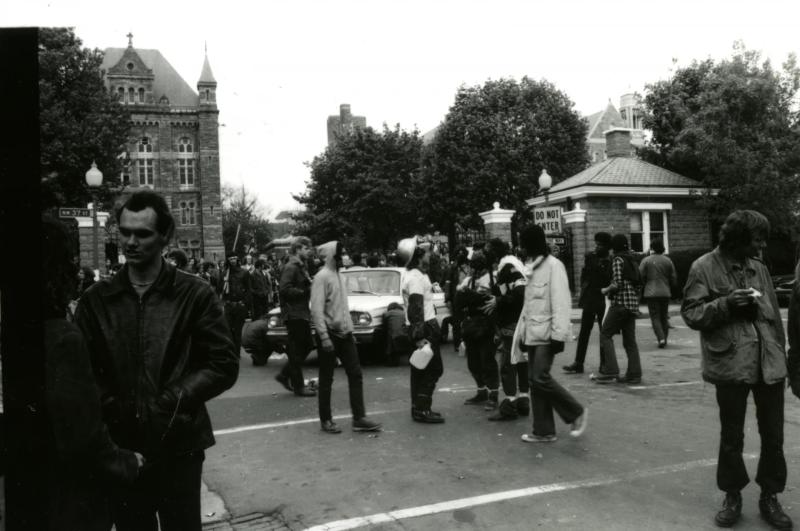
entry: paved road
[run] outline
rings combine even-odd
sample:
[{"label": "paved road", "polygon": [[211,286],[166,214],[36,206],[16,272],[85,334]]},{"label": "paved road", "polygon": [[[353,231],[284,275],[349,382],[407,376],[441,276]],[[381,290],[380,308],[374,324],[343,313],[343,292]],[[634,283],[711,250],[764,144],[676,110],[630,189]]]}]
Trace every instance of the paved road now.
[{"label": "paved road", "polygon": [[[714,482],[718,432],[714,387],[700,382],[697,334],[680,325],[673,331],[668,349],[658,350],[648,320],[637,321],[645,377],[641,386],[597,386],[585,375],[560,375],[560,366],[573,360],[574,342],[556,360],[553,373],[590,409],[589,428],[583,439],[570,440],[567,426],[559,425],[559,441],[548,445],[522,443],[519,436],[530,429],[528,418],[506,423],[488,422],[482,408],[461,405],[474,389],[464,360],[444,345],[445,371],[435,398],[435,407],[447,417],[447,424],[430,426],[413,423],[410,418],[406,367],[365,366],[365,393],[369,415],[384,423],[384,432],[374,435],[349,432],[346,380],[342,369],[336,371],[333,396],[334,412],[345,431],[339,436],[319,432],[315,399],[298,399],[285,392],[273,379],[282,362],[271,359],[267,367],[254,367],[244,363],[236,387],[209,404],[218,442],[207,454],[204,479],[211,492],[204,499],[204,512],[217,529],[374,529],[386,530],[473,529],[715,529],[711,518],[722,498]],[[785,451],[790,471],[787,491],[781,498],[788,513],[800,521],[800,420],[800,403],[788,393]],[[769,529],[758,517],[756,484],[745,490],[744,516],[739,529]],[[746,447],[748,467],[755,476],[758,437],[752,406],[747,421]],[[597,369],[597,338],[594,334],[587,363],[589,371]],[[625,368],[624,354],[617,338],[619,363]],[[316,367],[308,367],[306,376],[315,376]]]}]

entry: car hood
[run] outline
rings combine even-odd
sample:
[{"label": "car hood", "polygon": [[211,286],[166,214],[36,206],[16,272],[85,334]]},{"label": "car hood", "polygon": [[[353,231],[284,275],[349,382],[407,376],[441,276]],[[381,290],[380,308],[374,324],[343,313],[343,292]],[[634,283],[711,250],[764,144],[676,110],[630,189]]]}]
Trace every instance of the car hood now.
[{"label": "car hood", "polygon": [[381,313],[387,308],[393,301],[403,305],[403,300],[402,296],[396,295],[348,295],[348,304],[351,311],[367,312],[374,313],[380,309]]}]

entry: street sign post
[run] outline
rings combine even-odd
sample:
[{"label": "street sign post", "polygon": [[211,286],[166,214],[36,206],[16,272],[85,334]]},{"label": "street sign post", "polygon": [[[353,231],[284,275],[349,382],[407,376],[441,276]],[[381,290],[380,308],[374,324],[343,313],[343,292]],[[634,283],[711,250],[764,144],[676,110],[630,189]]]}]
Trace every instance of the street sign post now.
[{"label": "street sign post", "polygon": [[91,217],[91,210],[86,208],[70,207],[64,207],[58,209],[58,214],[59,218]]},{"label": "street sign post", "polygon": [[562,232],[561,211],[562,210],[560,206],[554,207],[537,207],[534,211],[534,223],[542,227],[546,235],[559,234]]}]

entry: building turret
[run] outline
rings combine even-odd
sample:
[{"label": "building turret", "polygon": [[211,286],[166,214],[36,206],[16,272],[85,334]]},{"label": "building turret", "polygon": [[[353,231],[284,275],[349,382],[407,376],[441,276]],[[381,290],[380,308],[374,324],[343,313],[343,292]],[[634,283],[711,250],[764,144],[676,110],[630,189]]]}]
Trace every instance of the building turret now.
[{"label": "building turret", "polygon": [[204,62],[199,80],[197,84],[200,105],[209,105],[216,106],[216,90],[217,84],[210,66],[206,50]]}]

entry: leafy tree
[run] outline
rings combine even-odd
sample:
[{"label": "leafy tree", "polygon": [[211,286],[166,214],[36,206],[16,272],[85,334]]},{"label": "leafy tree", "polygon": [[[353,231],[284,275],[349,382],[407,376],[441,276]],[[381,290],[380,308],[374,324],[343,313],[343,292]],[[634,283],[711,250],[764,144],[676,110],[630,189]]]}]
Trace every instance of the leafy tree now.
[{"label": "leafy tree", "polygon": [[503,207],[517,210],[516,220],[520,221],[530,213],[525,201],[535,194],[541,169],[546,169],[555,182],[574,175],[586,167],[589,161],[586,146],[587,124],[574,109],[574,105],[565,94],[546,81],[535,81],[525,77],[520,82],[512,79],[489,80],[481,86],[459,87],[455,100],[431,144],[426,147],[423,157],[423,169],[420,191],[424,199],[426,220],[453,240],[457,226],[466,229],[480,228],[483,223],[477,213],[489,209],[494,201],[499,201]]},{"label": "leafy tree", "polygon": [[420,224],[414,189],[419,178],[422,141],[417,131],[405,132],[397,124],[393,130],[385,126],[380,133],[368,127],[340,136],[337,143],[329,147],[309,164],[311,173],[306,192],[294,198],[306,206],[306,211],[299,216],[300,231],[319,242],[335,239],[342,240],[352,249],[386,249],[394,247],[398,239],[412,235]]},{"label": "leafy tree", "polygon": [[676,70],[672,78],[649,85],[644,102],[644,126],[652,131],[652,141],[639,152],[644,159],[700,181],[708,187],[721,190],[716,198],[707,193],[700,199],[714,222],[719,223],[732,210],[742,208],[758,210],[765,214],[777,230],[786,232],[797,225],[797,212],[800,195],[800,130],[797,108],[800,73],[794,54],[777,70],[757,52],[745,49],[743,44],[735,43],[732,58],[717,62],[707,59]]},{"label": "leafy tree", "polygon": [[92,199],[85,183],[85,174],[94,160],[104,175],[104,184],[97,194],[99,203],[108,205],[115,189],[118,185],[123,162],[120,158],[129,138],[130,124],[128,111],[109,93],[104,85],[100,68],[103,56],[101,51],[83,48],[82,43],[71,28],[40,28],[39,33],[39,87],[40,105],[39,109],[42,193],[43,207],[64,206],[82,206]]},{"label": "leafy tree", "polygon": [[[243,185],[239,188],[224,184],[221,188],[222,210],[223,241],[226,250],[233,250],[240,253],[244,253],[250,250],[260,251],[264,249],[271,239],[272,235],[269,223],[265,218],[268,214],[260,204],[256,195],[246,189]],[[237,228],[239,232],[238,241],[236,238]],[[236,242],[236,248],[234,249],[234,242]]]}]

